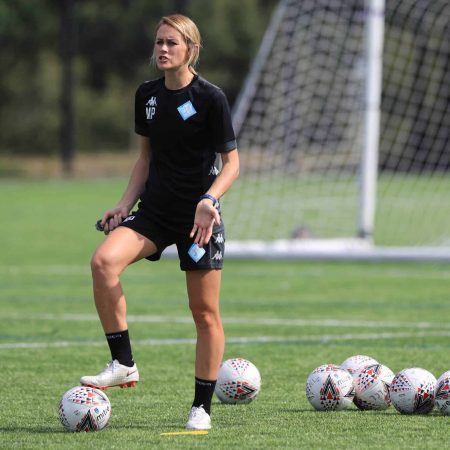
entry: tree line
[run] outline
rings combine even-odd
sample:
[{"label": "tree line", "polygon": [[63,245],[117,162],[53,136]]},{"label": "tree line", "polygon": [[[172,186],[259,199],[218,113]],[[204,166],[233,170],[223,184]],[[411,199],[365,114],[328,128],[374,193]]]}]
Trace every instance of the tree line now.
[{"label": "tree line", "polygon": [[236,98],[261,39],[277,0],[20,0],[0,0],[0,40],[2,49],[0,61],[0,154],[63,154],[69,167],[74,151],[122,150],[129,147],[133,127],[134,91],[142,81],[160,76],[149,63],[152,50],[155,27],[161,16],[177,12],[191,16],[202,33],[203,43],[198,70],[202,75],[223,88],[232,104]]}]

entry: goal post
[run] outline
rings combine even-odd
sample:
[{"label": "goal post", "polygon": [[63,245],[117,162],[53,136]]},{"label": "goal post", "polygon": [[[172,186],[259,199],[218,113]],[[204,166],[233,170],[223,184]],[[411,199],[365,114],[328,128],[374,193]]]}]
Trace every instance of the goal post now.
[{"label": "goal post", "polygon": [[241,258],[419,259],[450,260],[450,176],[450,110],[449,47],[443,36],[449,36],[450,6],[446,0],[389,0],[280,0],[232,112],[241,158],[241,175],[223,200],[227,232],[227,256]]},{"label": "goal post", "polygon": [[360,171],[361,175],[359,228],[358,233],[359,237],[372,240],[375,216],[376,194],[376,187],[378,168],[378,161],[380,118],[382,73],[382,62],[384,27],[384,18],[385,0],[369,0],[367,11],[366,39],[365,90],[364,125],[363,131],[364,135],[362,149],[361,167]]}]

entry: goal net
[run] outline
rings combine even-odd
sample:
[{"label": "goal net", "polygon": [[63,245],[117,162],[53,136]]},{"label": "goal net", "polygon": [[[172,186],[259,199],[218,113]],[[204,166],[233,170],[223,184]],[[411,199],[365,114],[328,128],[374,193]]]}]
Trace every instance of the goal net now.
[{"label": "goal net", "polygon": [[228,238],[227,254],[237,257],[384,257],[450,257],[450,3],[445,0],[375,0],[282,0],[276,9],[233,111],[233,118],[241,157],[241,176],[223,200]]}]

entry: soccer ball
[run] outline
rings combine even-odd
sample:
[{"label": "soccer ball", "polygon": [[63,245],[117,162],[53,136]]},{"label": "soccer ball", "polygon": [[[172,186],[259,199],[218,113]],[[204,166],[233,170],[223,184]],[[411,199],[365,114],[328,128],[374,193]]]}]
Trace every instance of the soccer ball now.
[{"label": "soccer ball", "polygon": [[94,388],[82,386],[77,386],[64,393],[59,405],[59,417],[62,424],[67,431],[72,431],[76,432],[85,431],[98,431],[104,428],[108,423],[111,413],[111,405],[109,399],[103,391]]},{"label": "soccer ball", "polygon": [[314,369],[309,376],[306,383],[306,396],[311,405],[318,411],[337,410],[343,410],[352,404],[354,394],[353,379],[349,372],[333,364],[325,364]]},{"label": "soccer ball", "polygon": [[215,389],[216,396],[224,403],[231,404],[242,404],[249,403],[255,399],[259,393],[261,388],[261,378],[260,373],[254,364],[247,360],[242,358],[233,358],[225,361],[221,364]]},{"label": "soccer ball", "polygon": [[439,410],[445,415],[450,415],[450,370],[444,373],[438,378],[436,386],[435,398],[435,402]]},{"label": "soccer ball", "polygon": [[390,397],[393,405],[400,413],[407,414],[427,414],[433,409],[435,402],[436,379],[431,373],[424,369],[420,368],[408,368],[399,372],[394,378],[390,387]]},{"label": "soccer ball", "polygon": [[356,355],[348,358],[339,366],[342,369],[346,370],[353,375],[358,372],[362,368],[371,365],[378,364],[378,362],[373,358],[369,356],[363,355]]},{"label": "soccer ball", "polygon": [[389,387],[391,384],[395,374],[387,367],[381,364],[374,364],[362,368],[357,372],[353,376],[355,391],[354,403],[360,410],[382,410],[386,409],[390,406],[391,402],[389,394]]}]

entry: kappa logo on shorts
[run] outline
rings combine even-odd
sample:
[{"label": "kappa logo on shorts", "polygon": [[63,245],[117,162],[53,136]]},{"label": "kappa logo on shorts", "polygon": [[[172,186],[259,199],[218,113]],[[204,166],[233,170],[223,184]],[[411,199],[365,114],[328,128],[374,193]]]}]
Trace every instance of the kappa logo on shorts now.
[{"label": "kappa logo on shorts", "polygon": [[136,216],[132,215],[127,217],[123,220],[123,223],[134,220],[136,218],[134,217]]},{"label": "kappa logo on shorts", "polygon": [[224,242],[223,234],[221,233],[220,232],[217,236],[213,236],[215,243],[219,243],[220,244]]},{"label": "kappa logo on shorts", "polygon": [[223,259],[222,253],[221,251],[217,251],[212,257],[211,260],[215,260],[219,261]]},{"label": "kappa logo on shorts", "polygon": [[188,118],[189,118],[197,113],[191,101],[188,101],[178,107],[177,109],[179,113],[185,122]]}]

